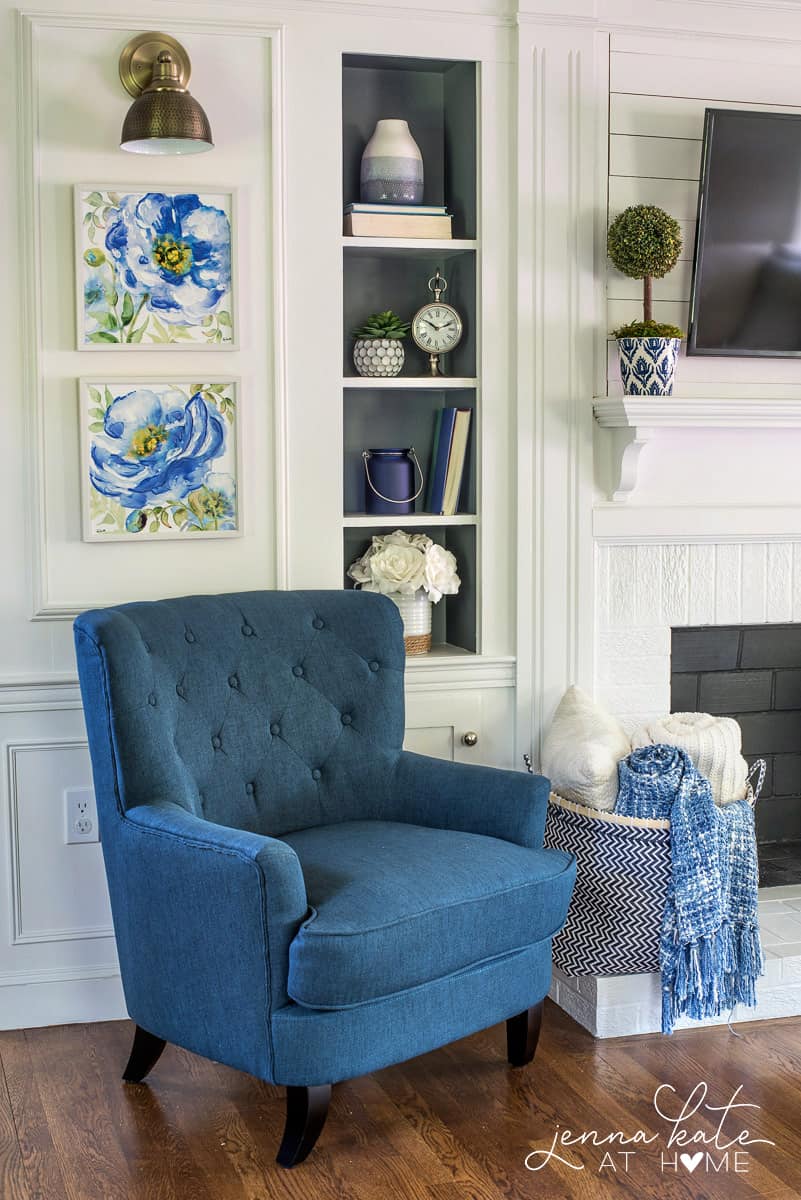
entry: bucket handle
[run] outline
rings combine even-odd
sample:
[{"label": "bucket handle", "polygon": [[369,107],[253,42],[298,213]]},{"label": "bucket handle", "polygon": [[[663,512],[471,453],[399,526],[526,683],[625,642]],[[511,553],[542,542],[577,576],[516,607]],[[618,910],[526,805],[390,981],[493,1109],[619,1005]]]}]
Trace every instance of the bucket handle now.
[{"label": "bucket handle", "polygon": [[362,454],[367,481],[374,494],[383,501],[393,504],[407,504],[417,500],[422,493],[425,483],[423,474],[414,447],[410,447],[407,452],[407,456],[411,458],[420,479],[420,484],[413,496],[405,499],[395,499],[387,497],[380,493],[371,480],[369,470],[369,460],[372,456],[370,451],[364,450]]},{"label": "bucket handle", "polygon": [[[764,783],[766,772],[766,763],[764,759],[756,759],[752,764],[747,774],[747,782],[750,792],[749,802],[753,808],[759,799]],[[756,784],[753,783],[755,776],[757,780]]]}]

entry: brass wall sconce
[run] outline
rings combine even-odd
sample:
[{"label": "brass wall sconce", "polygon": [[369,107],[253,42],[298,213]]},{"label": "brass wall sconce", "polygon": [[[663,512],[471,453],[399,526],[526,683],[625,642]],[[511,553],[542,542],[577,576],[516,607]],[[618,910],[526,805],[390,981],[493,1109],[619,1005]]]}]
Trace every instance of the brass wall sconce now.
[{"label": "brass wall sconce", "polygon": [[173,37],[159,32],[145,32],[131,39],[122,51],[119,62],[120,79],[126,90],[134,99],[123,124],[119,148],[132,153],[158,155],[200,153],[214,148],[208,119],[201,105],[188,93],[187,86],[191,71],[190,59],[184,47]]}]

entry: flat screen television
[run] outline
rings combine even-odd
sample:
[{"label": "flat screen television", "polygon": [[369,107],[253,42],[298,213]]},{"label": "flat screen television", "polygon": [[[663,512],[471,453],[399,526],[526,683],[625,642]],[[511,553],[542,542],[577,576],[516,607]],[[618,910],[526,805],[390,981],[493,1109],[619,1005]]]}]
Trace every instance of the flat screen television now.
[{"label": "flat screen television", "polygon": [[687,354],[747,356],[801,356],[801,115],[768,112],[706,109],[693,277]]}]

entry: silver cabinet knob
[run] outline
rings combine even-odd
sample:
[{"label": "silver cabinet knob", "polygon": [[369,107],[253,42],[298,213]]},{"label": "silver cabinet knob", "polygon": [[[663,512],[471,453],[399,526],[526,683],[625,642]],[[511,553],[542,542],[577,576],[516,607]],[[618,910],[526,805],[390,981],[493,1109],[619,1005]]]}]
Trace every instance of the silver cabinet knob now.
[{"label": "silver cabinet knob", "polygon": [[462,739],[463,744],[467,747],[473,747],[477,745],[479,738],[478,733],[474,731],[468,731],[463,734]]}]

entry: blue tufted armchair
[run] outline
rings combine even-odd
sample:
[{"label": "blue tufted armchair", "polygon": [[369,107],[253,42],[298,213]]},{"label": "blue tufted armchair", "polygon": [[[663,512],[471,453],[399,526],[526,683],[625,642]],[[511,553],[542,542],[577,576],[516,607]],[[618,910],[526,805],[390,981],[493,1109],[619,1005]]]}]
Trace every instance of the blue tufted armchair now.
[{"label": "blue tufted armchair", "polygon": [[85,613],[75,621],[75,638],[106,867],[127,1008],[137,1027],[125,1080],[141,1082],[168,1041],[287,1088],[287,1120],[278,1162],[290,1167],[305,1159],[322,1129],[333,1083],[401,1061],[506,1019],[509,1062],[519,1066],[532,1060],[551,971],[551,938],[564,922],[576,872],[570,855],[541,848],[548,786],[541,777],[431,759],[402,751],[404,646],[399,611],[385,597],[359,592],[258,592],[135,603]]}]

